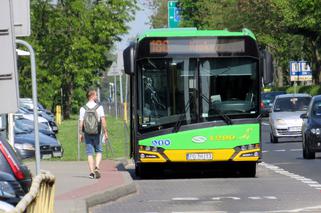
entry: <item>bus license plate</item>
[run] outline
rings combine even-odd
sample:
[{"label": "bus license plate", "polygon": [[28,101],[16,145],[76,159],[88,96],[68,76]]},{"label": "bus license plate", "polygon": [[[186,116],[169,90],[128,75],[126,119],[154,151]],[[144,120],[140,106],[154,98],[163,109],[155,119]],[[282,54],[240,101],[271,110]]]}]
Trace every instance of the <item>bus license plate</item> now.
[{"label": "bus license plate", "polygon": [[212,153],[188,153],[187,156],[187,160],[212,160],[213,158],[213,157]]}]

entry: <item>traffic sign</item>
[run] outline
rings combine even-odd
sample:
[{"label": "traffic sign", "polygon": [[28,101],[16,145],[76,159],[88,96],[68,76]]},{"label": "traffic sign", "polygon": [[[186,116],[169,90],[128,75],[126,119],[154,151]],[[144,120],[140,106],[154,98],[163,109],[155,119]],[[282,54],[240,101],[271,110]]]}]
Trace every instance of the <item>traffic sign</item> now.
[{"label": "traffic sign", "polygon": [[290,64],[290,80],[293,81],[312,81],[312,71],[310,66],[308,62],[304,61],[291,61]]},{"label": "traffic sign", "polygon": [[13,25],[12,0],[1,0],[0,3],[0,62],[1,66],[0,73],[0,102],[1,100],[0,109],[0,113],[13,113],[17,111],[18,107],[19,91],[17,70],[16,57],[16,52],[15,37]]},{"label": "traffic sign", "polygon": [[168,1],[168,27],[171,28],[177,28],[179,26],[180,18],[180,12],[178,7],[177,6],[177,1]]}]

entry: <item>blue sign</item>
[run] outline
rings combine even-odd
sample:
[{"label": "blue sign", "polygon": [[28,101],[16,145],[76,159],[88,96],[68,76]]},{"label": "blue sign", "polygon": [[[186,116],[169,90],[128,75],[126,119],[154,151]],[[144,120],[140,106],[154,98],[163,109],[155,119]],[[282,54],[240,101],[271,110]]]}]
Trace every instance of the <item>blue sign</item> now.
[{"label": "blue sign", "polygon": [[166,140],[153,140],[152,143],[153,146],[170,146],[171,142],[169,139],[164,139]]},{"label": "blue sign", "polygon": [[177,6],[177,1],[168,1],[168,27],[171,28],[175,28],[179,26],[180,19],[180,12],[178,7]]},{"label": "blue sign", "polygon": [[290,64],[290,80],[293,81],[312,81],[312,71],[308,62],[304,61],[291,61]]}]

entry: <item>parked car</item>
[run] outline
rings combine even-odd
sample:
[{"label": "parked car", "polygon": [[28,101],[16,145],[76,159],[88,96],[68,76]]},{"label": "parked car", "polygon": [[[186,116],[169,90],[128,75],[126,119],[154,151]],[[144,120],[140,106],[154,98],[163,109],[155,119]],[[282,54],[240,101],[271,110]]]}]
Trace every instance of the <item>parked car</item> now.
[{"label": "parked car", "polygon": [[[54,131],[53,130],[48,121],[49,120],[47,120],[44,118],[40,116],[38,118],[38,123],[43,125],[47,127],[45,128],[50,131]],[[21,117],[31,121],[34,121],[34,117],[33,114],[20,114],[16,113],[15,116],[15,118],[21,118]]]},{"label": "parked car", "polygon": [[314,159],[315,157],[315,152],[321,152],[321,95],[318,95],[313,97],[309,106],[307,113],[302,114],[301,117],[303,119],[302,132],[302,137],[303,157],[305,159]]},{"label": "parked car", "polygon": [[[20,154],[23,159],[29,158],[33,158],[35,155],[35,142],[34,131],[32,130],[26,130],[20,129],[17,127],[15,127],[14,144],[16,151]],[[46,135],[39,132],[39,133],[40,154],[42,159],[47,159],[53,157],[62,157],[63,155],[63,149],[59,141],[56,139],[52,137]]]},{"label": "parked car", "polygon": [[284,91],[274,91],[272,92],[263,92],[261,95],[261,113],[264,115],[268,116],[269,113],[271,109],[276,96],[278,95],[285,94],[287,93]]},{"label": "parked car", "polygon": [[20,184],[13,175],[10,174],[5,172],[0,171],[0,200],[11,204],[12,205],[16,205],[26,193],[25,192],[22,188]]},{"label": "parked car", "polygon": [[[0,170],[2,173],[6,173],[12,176],[19,184],[11,182],[11,186],[15,191],[16,196],[20,197],[27,193],[29,191],[32,181],[32,177],[28,167],[23,164],[20,157],[13,149],[9,143],[0,136]],[[10,179],[10,177],[4,174],[2,174],[3,180],[8,182]],[[21,186],[22,190],[21,192],[20,188]]]},{"label": "parked car", "polygon": [[[28,131],[33,131],[34,129],[34,122],[30,120],[26,119],[22,117],[15,117],[15,126],[20,129]],[[56,137],[55,133],[47,128],[47,126],[41,123],[40,122],[38,126],[39,128],[39,132],[40,132],[51,137],[56,138]]]},{"label": "parked car", "polygon": [[301,114],[305,113],[309,105],[311,98],[311,96],[307,94],[286,94],[282,95],[278,95],[275,100],[273,104],[273,108],[270,114],[269,122],[271,127],[271,131],[270,136],[272,143],[277,143],[280,138],[297,137],[302,137],[302,131],[301,133],[302,124],[302,120],[300,117]]},{"label": "parked car", "polygon": [[[48,124],[49,124],[52,131],[57,134],[58,132],[58,127],[56,123],[55,122],[54,117],[52,117],[45,112],[46,111],[38,110],[38,116],[43,118],[47,120]],[[30,110],[24,107],[20,107],[17,112],[16,115],[19,116],[17,115],[23,116],[23,114],[27,115],[31,118],[28,118],[33,120],[33,110]],[[45,123],[47,123],[44,120],[40,118],[39,121]]]}]

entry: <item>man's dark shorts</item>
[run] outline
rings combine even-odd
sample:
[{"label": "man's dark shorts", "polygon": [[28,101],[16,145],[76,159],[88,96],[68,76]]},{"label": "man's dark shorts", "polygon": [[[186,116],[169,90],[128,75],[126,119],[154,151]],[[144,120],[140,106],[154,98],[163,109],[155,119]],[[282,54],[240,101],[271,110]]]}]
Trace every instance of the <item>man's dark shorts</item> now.
[{"label": "man's dark shorts", "polygon": [[95,151],[97,153],[102,153],[103,149],[102,148],[102,144],[100,140],[100,134],[91,135],[87,134],[84,134],[84,137],[86,145],[86,151],[87,155],[93,155]]}]

